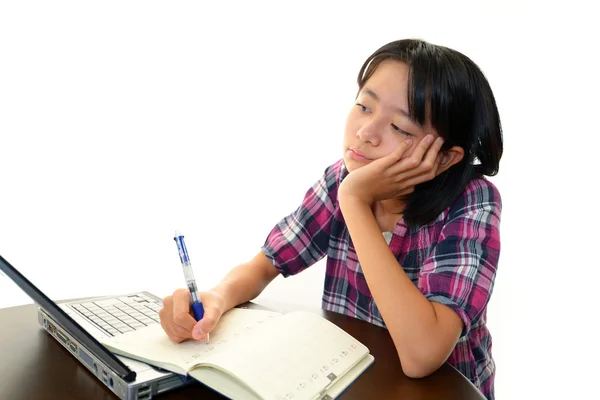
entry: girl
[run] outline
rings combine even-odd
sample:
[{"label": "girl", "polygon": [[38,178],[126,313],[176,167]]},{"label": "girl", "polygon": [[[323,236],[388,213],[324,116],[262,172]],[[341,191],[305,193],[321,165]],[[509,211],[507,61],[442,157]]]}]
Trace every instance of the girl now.
[{"label": "girl", "polygon": [[358,95],[348,115],[343,143],[343,158],[326,168],[323,175],[308,191],[298,209],[280,221],[273,229],[256,257],[232,270],[216,288],[202,294],[206,315],[197,324],[190,312],[190,297],[187,289],[181,289],[165,299],[160,315],[162,327],[173,341],[180,342],[188,338],[203,340],[226,311],[257,296],[279,273],[286,277],[297,274],[327,255],[323,308],[365,320],[388,329],[396,347],[403,370],[408,377],[422,377],[430,374],[447,361],[474,383],[488,399],[493,399],[495,366],[491,353],[491,337],[486,325],[486,309],[492,291],[500,250],[499,228],[501,201],[498,191],[484,176],[497,174],[503,148],[500,120],[493,93],[479,68],[468,58],[457,51],[418,40],[401,40],[384,45],[367,59],[358,75]]}]

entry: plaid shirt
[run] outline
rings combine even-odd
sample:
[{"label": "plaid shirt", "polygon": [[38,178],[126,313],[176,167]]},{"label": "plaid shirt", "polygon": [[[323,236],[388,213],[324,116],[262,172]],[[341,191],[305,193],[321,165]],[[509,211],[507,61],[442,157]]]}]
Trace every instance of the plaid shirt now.
[{"label": "plaid shirt", "polygon": [[[389,246],[404,271],[427,299],[446,305],[455,311],[464,322],[464,328],[456,345],[447,361],[462,373],[490,400],[494,398],[494,385],[495,365],[491,354],[492,340],[486,325],[486,309],[492,291],[500,250],[499,226],[501,207],[500,195],[495,186],[484,178],[476,178],[469,182],[461,196],[433,222],[415,229],[408,228],[402,218],[396,226]],[[337,190],[347,172],[342,159],[327,168],[323,176],[308,190],[300,207],[277,224],[268,236],[262,250],[284,277],[296,274],[328,255],[322,308],[364,320],[379,326],[386,327],[372,296],[360,266],[337,200]]]}]

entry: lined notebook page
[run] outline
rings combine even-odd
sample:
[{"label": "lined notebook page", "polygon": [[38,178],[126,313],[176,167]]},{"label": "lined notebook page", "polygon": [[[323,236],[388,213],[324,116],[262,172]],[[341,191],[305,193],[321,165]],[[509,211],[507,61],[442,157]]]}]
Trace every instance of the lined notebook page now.
[{"label": "lined notebook page", "polygon": [[367,348],[335,325],[316,315],[305,312],[293,312],[271,321],[267,326],[247,331],[234,348],[228,348],[205,359],[229,371],[237,377],[244,381],[265,399],[313,399],[333,382],[349,370],[368,354]]},{"label": "lined notebook page", "polygon": [[166,369],[174,370],[174,366],[178,367],[180,373],[185,374],[195,365],[201,363],[212,354],[217,354],[229,346],[234,346],[235,341],[249,331],[278,318],[283,318],[282,314],[270,311],[241,309],[234,308],[222,316],[215,329],[210,333],[210,344],[190,340],[177,344],[172,342],[165,333],[160,325],[152,325],[148,327],[111,338],[103,339],[102,343],[116,353],[146,361],[150,364],[161,366],[169,365]]}]

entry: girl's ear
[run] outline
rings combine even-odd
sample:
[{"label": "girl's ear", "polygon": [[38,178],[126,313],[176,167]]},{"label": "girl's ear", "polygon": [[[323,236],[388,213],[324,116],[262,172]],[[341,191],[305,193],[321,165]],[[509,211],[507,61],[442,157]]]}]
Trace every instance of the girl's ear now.
[{"label": "girl's ear", "polygon": [[462,160],[464,156],[464,149],[458,146],[455,146],[445,151],[439,153],[442,154],[442,159],[436,173],[436,176],[446,171],[452,166],[456,164]]}]

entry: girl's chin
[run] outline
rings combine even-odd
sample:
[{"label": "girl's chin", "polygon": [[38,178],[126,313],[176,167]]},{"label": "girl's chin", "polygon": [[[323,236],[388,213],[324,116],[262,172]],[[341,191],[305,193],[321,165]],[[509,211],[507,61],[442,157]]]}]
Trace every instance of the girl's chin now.
[{"label": "girl's chin", "polygon": [[355,160],[352,158],[348,157],[344,157],[344,162],[345,166],[349,173],[361,167],[365,166],[368,162],[359,161]]}]

